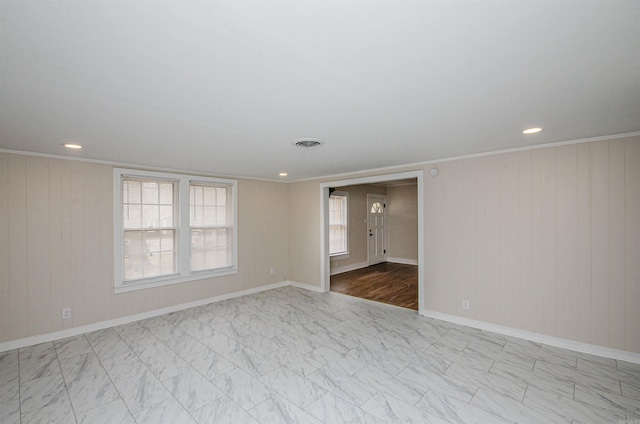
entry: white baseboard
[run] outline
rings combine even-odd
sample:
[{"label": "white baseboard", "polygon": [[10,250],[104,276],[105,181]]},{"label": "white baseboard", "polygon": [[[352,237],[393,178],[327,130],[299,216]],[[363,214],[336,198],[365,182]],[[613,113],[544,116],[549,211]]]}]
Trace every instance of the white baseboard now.
[{"label": "white baseboard", "polygon": [[315,292],[322,293],[325,291],[319,286],[315,286],[307,284],[294,281],[286,281],[287,285],[304,289]]},{"label": "white baseboard", "polygon": [[[0,343],[0,352],[11,350],[79,335],[107,328],[126,324],[156,316],[217,302],[286,286],[294,285],[287,281],[275,283],[213,297],[154,310],[132,315],[71,328],[53,332]],[[298,283],[297,287],[307,288],[311,286]]]},{"label": "white baseboard", "polygon": [[363,261],[365,262],[360,262],[340,267],[336,267],[331,269],[330,271],[330,275],[334,275],[342,273],[359,269],[368,267],[369,265],[367,261]]},{"label": "white baseboard", "polygon": [[432,318],[496,333],[540,343],[547,345],[599,356],[629,362],[640,364],[640,354],[631,352],[584,343],[514,328],[471,319],[443,313],[428,310],[424,310],[419,314]]},{"label": "white baseboard", "polygon": [[387,262],[409,265],[418,265],[418,263],[417,259],[397,258],[388,256],[387,258]]}]

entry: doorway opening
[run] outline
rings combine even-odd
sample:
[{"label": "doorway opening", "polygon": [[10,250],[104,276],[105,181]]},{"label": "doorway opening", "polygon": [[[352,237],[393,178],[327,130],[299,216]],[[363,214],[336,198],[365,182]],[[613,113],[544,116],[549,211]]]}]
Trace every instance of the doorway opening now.
[{"label": "doorway opening", "polygon": [[[423,238],[423,171],[401,173],[334,181],[321,184],[322,207],[321,214],[321,274],[323,291],[333,291],[416,310],[421,313],[424,307]],[[329,209],[329,195],[334,192],[348,195],[347,247],[340,252],[330,251],[331,238],[329,234],[330,220],[335,224],[335,208]],[[332,235],[336,231],[333,224]]]}]

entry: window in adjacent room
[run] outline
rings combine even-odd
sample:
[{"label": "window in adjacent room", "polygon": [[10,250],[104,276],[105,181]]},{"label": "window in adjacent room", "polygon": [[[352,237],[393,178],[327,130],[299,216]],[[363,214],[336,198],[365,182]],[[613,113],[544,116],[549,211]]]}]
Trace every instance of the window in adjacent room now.
[{"label": "window in adjacent room", "polygon": [[229,274],[237,272],[237,212],[236,203],[237,184],[235,180],[209,178],[186,175],[122,169],[114,168],[115,292],[121,292]]},{"label": "window in adjacent room", "polygon": [[330,256],[348,255],[348,193],[344,192],[335,192],[330,195],[329,202],[329,252]]}]

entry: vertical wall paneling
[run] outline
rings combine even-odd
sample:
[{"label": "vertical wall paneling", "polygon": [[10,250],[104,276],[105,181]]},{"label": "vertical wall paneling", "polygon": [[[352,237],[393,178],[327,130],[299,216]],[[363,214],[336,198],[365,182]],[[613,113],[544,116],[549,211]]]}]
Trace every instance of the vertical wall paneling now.
[{"label": "vertical wall paneling", "polygon": [[556,176],[556,149],[541,149],[541,190],[542,234],[542,302],[544,312],[542,316],[542,329],[545,334],[557,336],[557,304],[558,300],[557,293],[557,227]]},{"label": "vertical wall paneling", "polygon": [[557,333],[559,337],[576,340],[578,333],[578,233],[577,221],[578,189],[577,150],[575,144],[557,148],[556,176],[557,228],[557,326]]},{"label": "vertical wall paneling", "polygon": [[100,321],[101,315],[100,283],[101,279],[100,270],[100,257],[104,242],[100,237],[100,224],[102,217],[100,205],[100,182],[99,173],[102,166],[89,163],[84,163],[82,167],[83,180],[82,191],[82,197],[84,216],[81,222],[84,226],[83,233],[84,265],[85,269],[84,280],[85,310],[84,323],[90,323]]},{"label": "vertical wall paneling", "polygon": [[86,317],[85,274],[85,237],[84,233],[85,225],[84,200],[83,196],[84,192],[84,164],[81,162],[70,162],[71,192],[71,223],[70,227],[71,239],[71,270],[72,292],[72,322],[74,326],[82,325],[87,323]]},{"label": "vertical wall paneling", "polygon": [[625,253],[626,282],[624,307],[625,313],[625,351],[640,352],[640,308],[639,304],[640,294],[640,141],[626,141],[625,146],[625,199],[626,209],[625,220],[626,224]]},{"label": "vertical wall paneling", "polygon": [[475,208],[476,212],[475,225],[476,234],[475,245],[475,279],[476,287],[475,296],[472,300],[472,315],[475,319],[486,320],[487,288],[487,255],[486,251],[487,247],[486,239],[487,235],[487,214],[486,181],[483,173],[485,157],[473,162],[472,163],[474,169],[473,180],[475,195]]},{"label": "vertical wall paneling", "polygon": [[49,277],[49,238],[50,234],[49,221],[50,216],[49,205],[49,174],[48,159],[40,157],[26,157],[26,175],[27,179],[26,194],[27,242],[27,272],[29,325],[29,334],[43,334],[51,331],[50,317],[51,313],[51,295]]},{"label": "vertical wall paneling", "polygon": [[532,250],[531,263],[532,295],[531,302],[533,331],[543,333],[542,323],[544,313],[543,309],[542,254],[542,175],[541,171],[542,155],[542,150],[533,150],[531,153],[531,179],[532,183],[531,188],[532,210],[532,236],[531,240]]},{"label": "vertical wall paneling", "polygon": [[454,272],[445,273],[445,277],[448,284],[443,288],[444,296],[443,300],[447,310],[461,311],[456,300],[459,275],[456,263],[456,257],[452,254],[458,249],[459,243],[458,237],[460,217],[460,211],[458,206],[459,192],[460,170],[459,163],[452,163],[448,165],[446,174],[443,176],[444,184],[444,189],[442,195],[442,202],[444,209],[451,212],[442,216],[443,220],[443,265]]},{"label": "vertical wall paneling", "polygon": [[9,192],[8,201],[9,235],[8,239],[9,251],[9,268],[11,311],[11,340],[29,336],[28,286],[27,257],[27,217],[25,213],[27,203],[26,188],[26,156],[9,155],[8,165],[9,175]]},{"label": "vertical wall paneling", "polygon": [[[62,308],[73,307],[72,255],[72,209],[71,180],[72,182],[71,167],[73,162],[69,161],[61,161],[61,192],[60,196],[61,218],[61,224],[62,228],[61,239],[62,252],[64,252],[62,259],[62,296],[63,300]],[[63,328],[67,329],[73,326],[73,319],[68,319],[63,321]]]},{"label": "vertical wall paneling", "polygon": [[9,271],[9,244],[2,241],[9,240],[9,206],[8,199],[9,194],[8,167],[8,154],[0,153],[0,342],[10,340],[11,336],[11,302]]},{"label": "vertical wall paneling", "polygon": [[529,331],[534,331],[534,323],[533,304],[531,301],[534,295],[534,287],[532,263],[532,184],[531,150],[518,153],[519,173],[518,183],[519,203],[518,223],[519,233],[519,276],[521,288],[519,302],[520,320],[522,329]]},{"label": "vertical wall paneling", "polygon": [[103,166],[101,169],[99,181],[100,187],[100,208],[101,212],[100,231],[100,238],[102,245],[102,249],[100,253],[100,289],[99,289],[101,300],[101,320],[113,318],[116,307],[112,304],[117,302],[112,290],[113,284],[113,270],[114,266],[113,257],[113,194],[113,176],[111,167]]},{"label": "vertical wall paneling", "polygon": [[62,161],[56,160],[48,160],[49,172],[49,244],[48,248],[49,258],[49,275],[51,303],[50,311],[51,331],[57,331],[63,329],[63,322],[61,316],[61,312],[64,304],[63,271],[62,222],[62,206],[61,201],[62,185],[61,165]]},{"label": "vertical wall paneling", "polygon": [[479,304],[476,299],[477,295],[475,280],[476,270],[476,258],[475,241],[477,237],[475,223],[476,210],[474,189],[475,181],[474,175],[475,171],[472,161],[464,161],[463,165],[460,171],[461,177],[460,185],[461,193],[461,202],[460,206],[461,219],[459,228],[460,236],[463,241],[459,247],[459,251],[460,257],[465,259],[459,262],[459,283],[460,291],[457,297],[458,308],[461,308],[461,299],[468,299],[472,306],[470,311],[465,311],[469,317],[476,317],[475,306]]},{"label": "vertical wall paneling", "polygon": [[501,269],[500,264],[501,259],[500,255],[501,251],[500,243],[501,239],[500,214],[500,197],[501,189],[500,184],[501,164],[499,156],[490,156],[487,161],[487,165],[484,170],[486,179],[487,209],[487,227],[486,231],[487,253],[487,292],[486,296],[487,302],[486,308],[487,316],[487,320],[492,323],[500,324],[502,304],[500,273]]},{"label": "vertical wall paneling", "polygon": [[577,150],[578,198],[577,202],[578,243],[577,247],[578,253],[578,274],[577,299],[578,309],[577,313],[578,331],[577,341],[589,343],[591,339],[591,218],[591,144],[579,144]]},{"label": "vertical wall paneling", "polygon": [[443,304],[443,293],[445,284],[442,282],[446,274],[444,269],[435,265],[444,258],[442,249],[438,246],[443,246],[444,240],[443,231],[444,219],[442,211],[443,195],[448,168],[445,166],[438,166],[441,172],[437,177],[427,177],[425,188],[425,211],[425,222],[429,223],[425,228],[425,238],[434,241],[425,247],[425,297],[424,301],[427,309],[434,309]]},{"label": "vertical wall paneling", "polygon": [[591,343],[607,346],[609,345],[610,291],[609,277],[610,263],[610,225],[609,178],[609,151],[607,142],[592,143],[591,168],[591,259],[592,293],[591,298]]},{"label": "vertical wall paneling", "polygon": [[610,293],[610,316],[609,331],[610,335],[609,346],[618,349],[624,349],[625,321],[625,275],[626,271],[625,262],[625,175],[625,147],[623,143],[617,142],[609,142],[609,182],[610,204]]},{"label": "vertical wall paneling", "polygon": [[519,271],[519,250],[520,246],[519,233],[519,200],[520,196],[519,189],[519,155],[515,154],[499,155],[500,162],[500,287],[501,316],[500,325],[512,325],[520,328],[520,301],[521,285]]}]

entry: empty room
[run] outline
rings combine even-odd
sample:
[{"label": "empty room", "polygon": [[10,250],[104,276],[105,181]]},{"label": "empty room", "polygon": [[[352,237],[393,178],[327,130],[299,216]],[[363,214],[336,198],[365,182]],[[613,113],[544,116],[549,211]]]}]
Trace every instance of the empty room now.
[{"label": "empty room", "polygon": [[0,424],[212,423],[640,423],[640,3],[636,1],[220,1],[0,1]]}]

